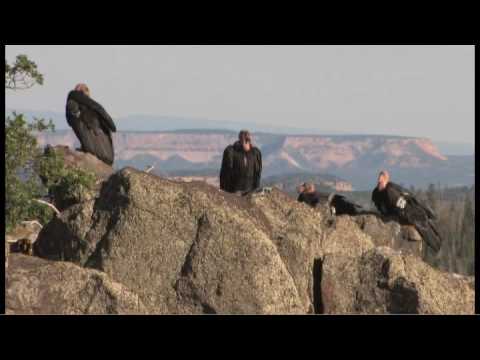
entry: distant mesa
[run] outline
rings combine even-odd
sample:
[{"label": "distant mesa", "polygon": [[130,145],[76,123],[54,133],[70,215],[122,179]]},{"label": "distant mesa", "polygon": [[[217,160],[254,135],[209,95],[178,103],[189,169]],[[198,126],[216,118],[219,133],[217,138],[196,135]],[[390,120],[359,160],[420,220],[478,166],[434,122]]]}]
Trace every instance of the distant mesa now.
[{"label": "distant mesa", "polygon": [[[474,173],[474,156],[444,156],[429,139],[374,135],[289,135],[260,133],[254,134],[254,139],[261,149],[264,161],[263,177],[299,172],[334,175],[352,184],[352,189],[363,190],[371,189],[377,172],[382,168],[389,168],[399,182],[425,188],[431,181],[440,182],[446,185],[455,184],[472,185],[472,177],[468,175]],[[208,169],[219,169],[222,154],[225,147],[235,141],[236,133],[232,131],[200,129],[196,130],[170,131],[141,133],[137,132],[121,132],[114,134],[115,158],[114,168],[132,166],[142,170],[146,165],[154,165],[157,172],[166,173],[180,171],[198,171]],[[66,145],[72,148],[79,145],[72,131],[62,130],[54,133],[43,133],[38,136],[39,144]],[[344,191],[348,191],[348,184],[336,184]],[[183,176],[195,176],[186,172]]]}]

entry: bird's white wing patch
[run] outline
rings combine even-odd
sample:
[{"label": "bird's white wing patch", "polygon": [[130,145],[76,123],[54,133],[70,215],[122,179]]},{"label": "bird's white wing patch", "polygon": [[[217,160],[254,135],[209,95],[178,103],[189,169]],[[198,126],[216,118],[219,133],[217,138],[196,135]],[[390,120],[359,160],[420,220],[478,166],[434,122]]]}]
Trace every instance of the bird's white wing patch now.
[{"label": "bird's white wing patch", "polygon": [[396,206],[401,209],[404,209],[406,205],[406,201],[404,197],[402,196],[400,197],[399,197],[397,201]]}]

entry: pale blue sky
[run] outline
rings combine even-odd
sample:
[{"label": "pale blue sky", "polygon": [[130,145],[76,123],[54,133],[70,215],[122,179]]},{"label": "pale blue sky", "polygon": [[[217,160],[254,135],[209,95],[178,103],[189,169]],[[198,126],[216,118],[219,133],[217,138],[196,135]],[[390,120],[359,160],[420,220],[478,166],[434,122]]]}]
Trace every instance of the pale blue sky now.
[{"label": "pale blue sky", "polygon": [[6,94],[6,108],[44,110],[63,112],[67,93],[77,82],[88,83],[94,97],[115,117],[138,114],[188,117],[251,122],[303,128],[314,128],[329,132],[370,133],[429,137],[437,141],[474,142],[474,46],[125,46],[29,46],[7,45],[6,57],[9,62],[18,54],[26,54],[38,64],[40,70],[45,76],[45,85],[26,91]]}]

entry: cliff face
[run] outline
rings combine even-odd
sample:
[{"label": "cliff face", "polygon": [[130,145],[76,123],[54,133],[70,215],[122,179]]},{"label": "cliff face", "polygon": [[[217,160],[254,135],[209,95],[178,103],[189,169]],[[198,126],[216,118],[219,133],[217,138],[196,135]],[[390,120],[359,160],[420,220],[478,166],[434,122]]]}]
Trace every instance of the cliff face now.
[{"label": "cliff face", "polygon": [[[474,183],[474,164],[473,157],[464,160],[453,157],[448,159],[427,139],[370,135],[332,136],[310,135],[279,135],[259,133],[254,135],[255,144],[262,150],[263,160],[263,178],[273,176],[307,172],[311,173],[335,175],[345,181],[344,189],[369,190],[374,185],[378,171],[385,168],[389,169],[397,182],[417,187],[439,182],[446,185],[469,185]],[[127,166],[143,169],[147,166],[154,165],[156,174],[171,174],[178,177],[177,172],[187,172],[183,176],[192,176],[195,171],[219,169],[223,152],[226,146],[234,142],[238,134],[234,132],[216,130],[185,130],[172,132],[120,132],[113,134],[115,150],[115,168],[121,168]],[[71,130],[61,130],[54,133],[38,134],[39,145],[66,145],[73,148],[80,146]]]},{"label": "cliff face", "polygon": [[[447,160],[428,139],[410,138],[402,138],[383,136],[323,136],[317,135],[307,136],[258,134],[254,136],[256,144],[264,151],[265,166],[268,167],[280,162],[292,169],[305,170],[323,171],[333,168],[341,168],[372,161],[380,165],[406,167],[421,167],[430,166],[433,161],[443,161]],[[127,160],[139,155],[150,155],[162,162],[177,155],[190,163],[215,163],[219,164],[224,148],[236,140],[236,134],[232,132],[210,132],[206,130],[189,132],[156,132],[144,133],[120,132],[113,135],[116,154],[116,159]],[[72,147],[78,143],[72,131],[60,131],[53,134],[39,134],[39,145],[49,144],[53,145],[64,144]]]},{"label": "cliff face", "polygon": [[[34,254],[48,260],[35,266],[68,262],[79,272],[95,269],[106,275],[105,281],[121,284],[127,294],[137,294],[139,301],[126,305],[126,311],[138,311],[150,314],[222,313],[226,314],[383,313],[474,313],[473,278],[461,277],[435,270],[421,260],[421,240],[407,228],[373,215],[329,217],[327,209],[313,209],[296,201],[277,189],[242,198],[221,191],[203,182],[175,182],[126,167],[106,180],[96,197],[71,206],[43,228],[35,243]],[[7,282],[7,307],[14,313],[19,300],[15,296],[19,289],[11,290],[11,282]],[[34,312],[38,300],[33,295],[20,306],[25,311]],[[7,276],[20,277],[21,267],[9,265]],[[22,275],[35,282],[35,275],[33,271]],[[99,313],[105,308],[99,305]]]}]

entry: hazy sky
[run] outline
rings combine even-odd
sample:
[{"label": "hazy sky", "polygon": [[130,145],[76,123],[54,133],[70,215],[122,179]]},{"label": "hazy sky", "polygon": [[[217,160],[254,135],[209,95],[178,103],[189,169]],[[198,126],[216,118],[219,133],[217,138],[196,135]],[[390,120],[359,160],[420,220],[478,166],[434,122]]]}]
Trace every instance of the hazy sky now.
[{"label": "hazy sky", "polygon": [[64,111],[66,95],[76,83],[84,82],[89,85],[93,98],[100,102],[114,117],[136,114],[176,116],[252,122],[304,128],[314,128],[330,132],[372,133],[429,137],[437,141],[474,142],[474,46],[104,46],[6,46],[6,59],[11,62],[17,54],[26,54],[37,63],[45,78],[45,84],[27,91],[6,94],[6,107],[18,109]]}]

